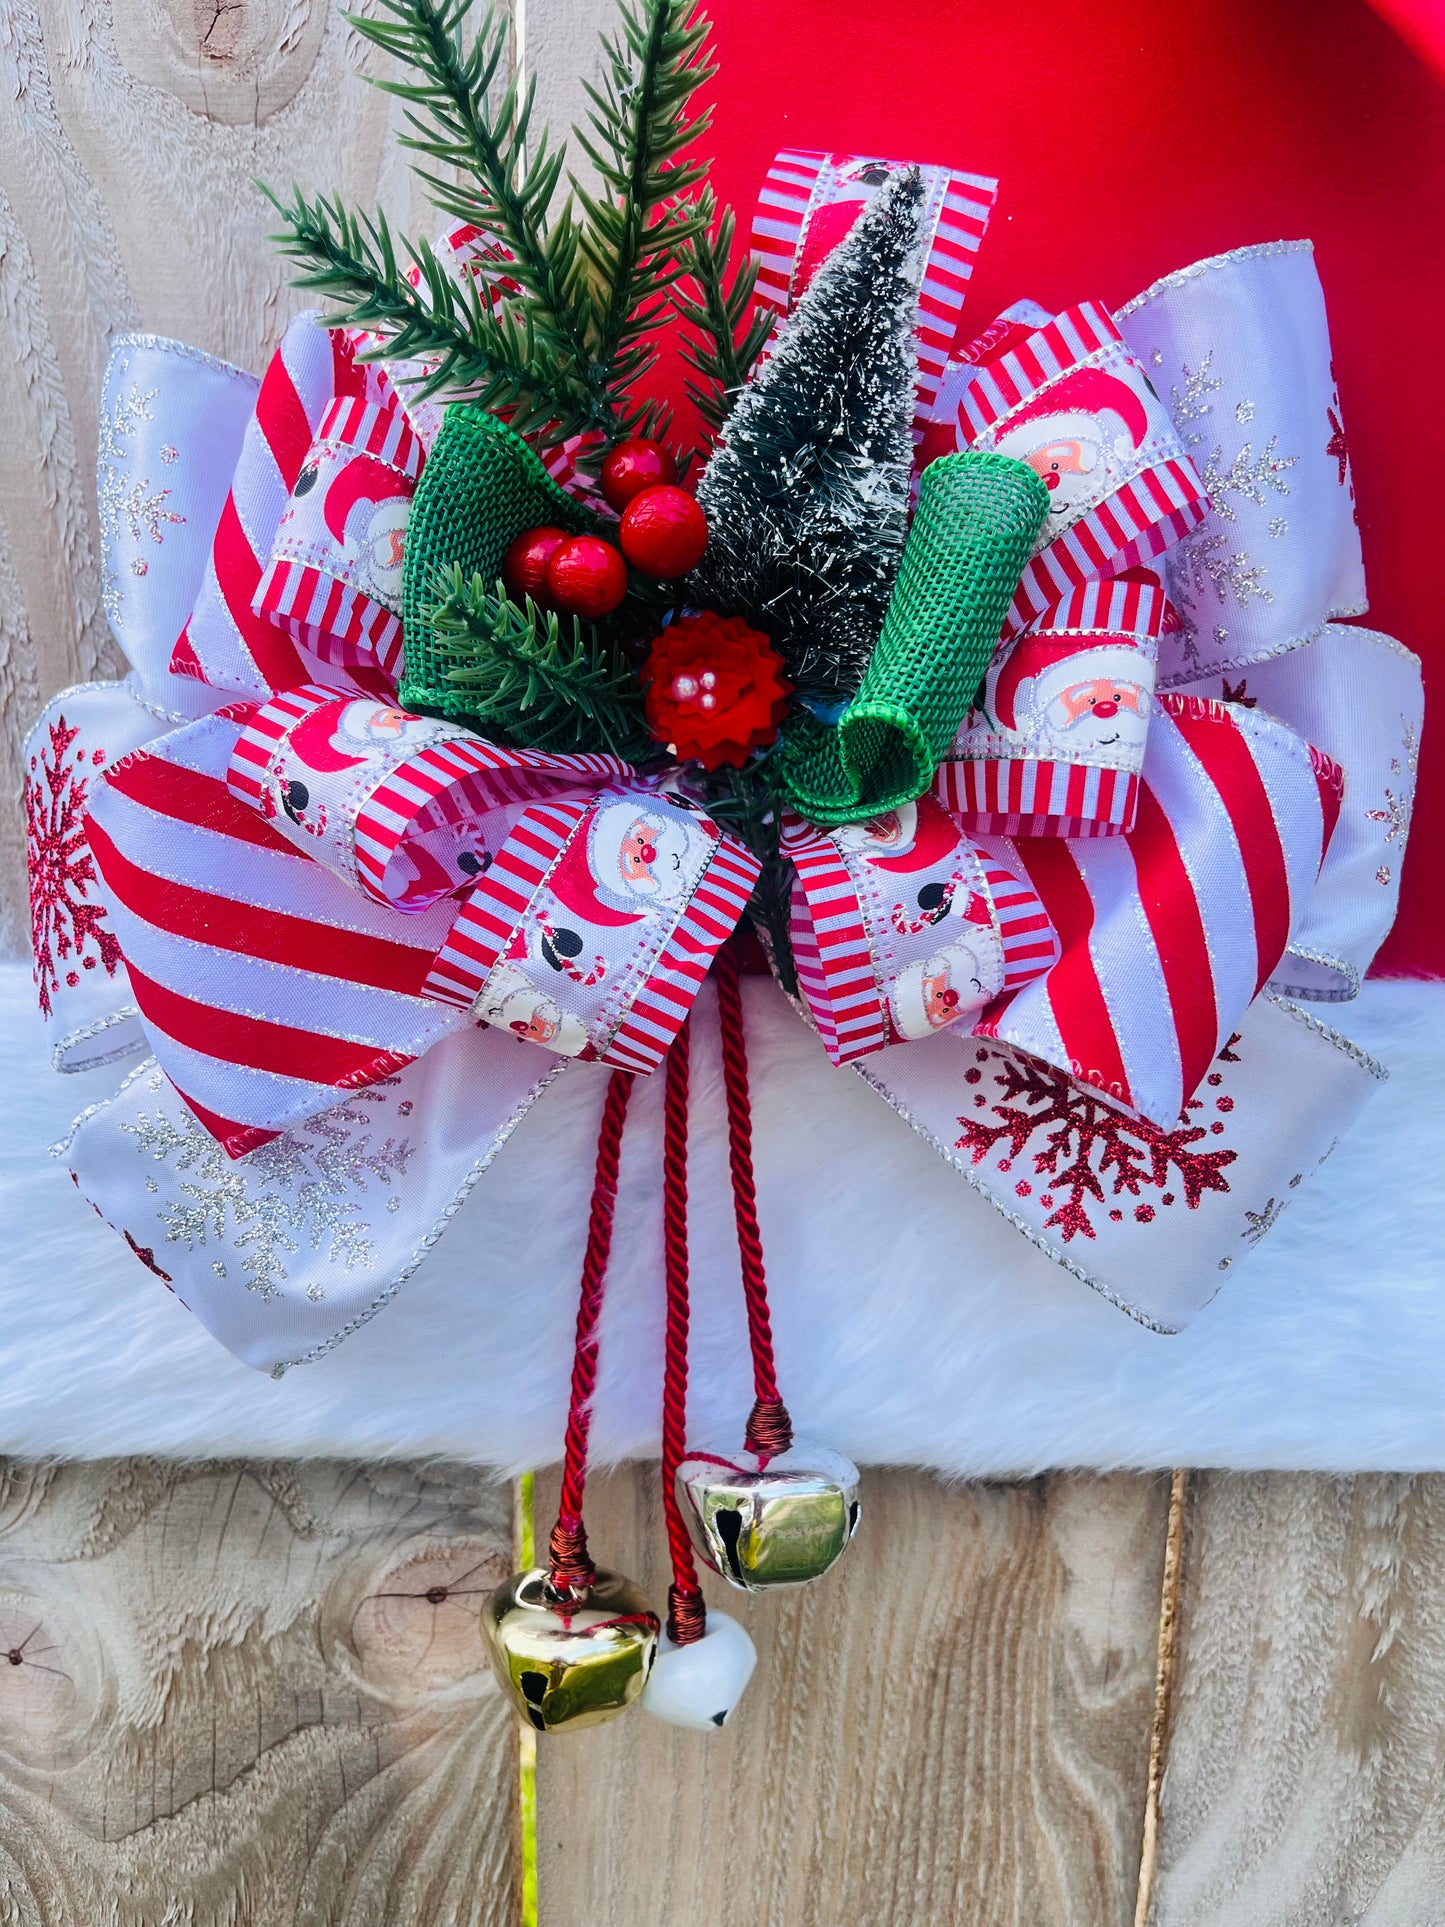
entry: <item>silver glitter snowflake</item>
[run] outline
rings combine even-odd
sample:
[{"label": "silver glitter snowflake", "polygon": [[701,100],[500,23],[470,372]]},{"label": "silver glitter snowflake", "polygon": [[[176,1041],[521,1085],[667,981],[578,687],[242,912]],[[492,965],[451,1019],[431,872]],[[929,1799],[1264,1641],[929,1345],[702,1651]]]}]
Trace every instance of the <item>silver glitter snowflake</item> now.
[{"label": "silver glitter snowflake", "polygon": [[[122,1127],[135,1139],[137,1152],[169,1167],[177,1191],[156,1208],[167,1238],[191,1251],[218,1244],[241,1257],[247,1287],[269,1301],[289,1278],[288,1260],[305,1249],[325,1253],[327,1261],[351,1271],[374,1262],[374,1243],[362,1205],[374,1181],[388,1188],[403,1176],[416,1148],[406,1138],[375,1141],[370,1130],[358,1135],[349,1127],[373,1123],[369,1104],[386,1099],[375,1089],[234,1161],[189,1114],[139,1113],[136,1122]],[[224,1264],[216,1259],[212,1270],[224,1277]]]},{"label": "silver glitter snowflake", "polygon": [[1391,759],[1391,772],[1398,777],[1408,777],[1397,789],[1388,785],[1384,788],[1385,806],[1368,810],[1364,813],[1370,821],[1387,824],[1384,839],[1387,843],[1404,842],[1408,835],[1412,817],[1419,748],[1419,733],[1409,719],[1401,716],[1403,737],[1400,756]]},{"label": "silver glitter snowflake", "polygon": [[[1247,548],[1235,547],[1227,526],[1237,521],[1243,501],[1263,508],[1272,494],[1289,495],[1285,474],[1297,464],[1299,456],[1279,454],[1276,435],[1258,452],[1249,440],[1226,462],[1222,440],[1204,456],[1205,430],[1199,425],[1215,418],[1215,400],[1225,381],[1212,373],[1214,350],[1207,351],[1195,369],[1182,364],[1182,383],[1171,387],[1171,416],[1185,446],[1191,451],[1213,511],[1173,552],[1168,565],[1172,596],[1195,623],[1211,595],[1220,610],[1231,604],[1244,609],[1252,602],[1274,600],[1266,580],[1268,565],[1254,560]],[[1201,660],[1191,622],[1181,638],[1186,661],[1197,666]],[[1244,398],[1232,410],[1241,426],[1254,418],[1256,403]],[[1276,540],[1289,531],[1284,519],[1276,516],[1268,527]],[[1221,623],[1213,631],[1216,645],[1225,645],[1229,632]]]},{"label": "silver glitter snowflake", "polygon": [[[124,531],[137,546],[148,535],[155,544],[162,543],[166,526],[183,524],[185,518],[165,505],[171,493],[169,489],[154,490],[149,478],[134,476],[127,467],[134,451],[131,445],[145,423],[154,422],[151,406],[158,390],[142,391],[136,382],[108,410],[102,410],[98,444],[98,504],[104,551],[112,557]],[[113,624],[117,621],[124,598],[121,574],[117,567],[106,566],[102,597],[107,615]],[[141,558],[131,558],[131,572],[137,576],[147,573]]]},{"label": "silver glitter snowflake", "polygon": [[1257,1244],[1273,1227],[1283,1212],[1286,1201],[1270,1197],[1261,1211],[1256,1212],[1246,1209],[1245,1214],[1247,1226],[1240,1236],[1251,1245]]}]

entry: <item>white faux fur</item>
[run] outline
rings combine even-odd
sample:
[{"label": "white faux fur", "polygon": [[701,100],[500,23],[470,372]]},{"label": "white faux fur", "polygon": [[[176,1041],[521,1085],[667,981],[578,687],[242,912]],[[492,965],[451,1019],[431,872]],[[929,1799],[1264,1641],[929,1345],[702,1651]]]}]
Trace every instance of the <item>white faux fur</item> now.
[{"label": "white faux fur", "polygon": [[[747,985],[750,1035],[788,1074],[767,1079],[758,1100],[761,1196],[780,1368],[799,1430],[867,1462],[919,1463],[953,1474],[1025,1473],[1059,1465],[1445,1469],[1445,1108],[1445,985],[1377,984],[1333,1018],[1395,1073],[1334,1157],[1186,1334],[1164,1338],[1138,1326],[1028,1247],[854,1076],[832,1071],[769,983]],[[27,1454],[452,1454],[513,1468],[548,1460],[560,1442],[585,1193],[601,1090],[596,1073],[568,1071],[527,1119],[430,1258],[394,1304],[329,1357],[272,1382],[231,1360],[86,1209],[44,1147],[117,1079],[113,1071],[66,1079],[49,1071],[23,965],[0,965],[0,1188],[6,1236],[0,1274],[0,1451]],[[601,1457],[653,1450],[660,1356],[657,1080],[638,1094],[626,1149],[594,1435]],[[694,1438],[737,1430],[750,1397],[722,1143],[714,1122],[693,1153]],[[705,1010],[697,1053],[695,1116],[718,1118],[722,1104]]]}]

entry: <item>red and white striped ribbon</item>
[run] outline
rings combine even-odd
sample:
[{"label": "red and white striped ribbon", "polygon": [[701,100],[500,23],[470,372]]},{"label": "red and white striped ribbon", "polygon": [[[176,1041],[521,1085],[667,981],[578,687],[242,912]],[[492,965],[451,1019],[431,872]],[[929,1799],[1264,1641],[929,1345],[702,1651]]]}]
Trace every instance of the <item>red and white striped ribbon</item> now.
[{"label": "red and white striped ribbon", "polygon": [[1342,777],[1336,766],[1266,714],[1203,699],[1166,695],[1157,699],[1134,831],[1122,837],[1080,841],[1046,838],[988,841],[1032,884],[1060,938],[1062,953],[1054,968],[986,1012],[976,1032],[1015,1044],[1160,1124],[1171,1126],[1285,952],[1290,929],[1308,901],[1338,813]]},{"label": "red and white striped ribbon", "polygon": [[[784,318],[793,310],[823,259],[846,235],[869,198],[890,176],[915,164],[863,156],[788,149],[776,154],[761,188],[752,224],[752,249],[759,266],[756,301]],[[996,179],[958,172],[940,165],[922,165],[918,169],[925,183],[924,248],[915,318],[919,366],[916,435],[921,435],[923,417],[932,404],[958,337],[965,293],[996,196]]]},{"label": "red and white striped ribbon", "polygon": [[254,614],[271,620],[308,648],[318,661],[352,672],[372,672],[394,685],[400,675],[402,655],[401,605],[405,528],[423,457],[421,444],[388,386],[382,402],[340,395],[327,407],[271,546],[270,557],[253,598]]},{"label": "red and white striped ribbon", "polygon": [[1124,834],[1134,826],[1161,632],[1173,616],[1157,576],[1138,569],[1128,576],[1085,583],[1021,637],[1001,644],[987,672],[979,701],[937,773],[934,794],[972,833],[1017,836],[1103,836]]},{"label": "red and white striped ribbon", "polygon": [[607,755],[561,755],[493,745],[454,724],[412,715],[388,703],[324,685],[306,685],[259,706],[243,724],[227,775],[232,791],[274,824],[281,835],[377,901],[410,913],[469,886],[485,867],[519,808],[542,797],[589,792],[629,777],[629,765]]},{"label": "red and white striped ribbon", "polygon": [[797,873],[791,919],[799,987],[830,1058],[840,1064],[964,1019],[999,994],[1022,986],[1055,962],[1058,945],[1036,894],[1014,868],[970,843],[933,799],[923,799],[843,832],[823,832],[791,815],[784,821],[782,847]]},{"label": "red and white striped ribbon", "polygon": [[[713,959],[742,916],[760,868],[754,857],[693,811],[685,811],[650,790],[612,791],[594,803],[541,804],[526,809],[460,911],[428,981],[428,991],[524,1039],[570,1055],[641,1073],[656,1069],[690,1011]],[[609,819],[647,824],[643,865],[658,863],[681,884],[652,900],[642,893],[628,906],[626,885],[609,869],[601,850],[619,847],[606,828]]]},{"label": "red and white striped ribbon", "polygon": [[1024,336],[1010,330],[1002,353],[979,360],[957,403],[958,444],[996,450],[1033,465],[1051,492],[1050,512],[1005,623],[1005,637],[1019,633],[1080,586],[1104,575],[1119,574],[1160,554],[1200,522],[1209,507],[1203,484],[1162,404],[1104,306],[1084,301]]},{"label": "red and white striped ribbon", "polygon": [[252,697],[305,682],[310,672],[293,636],[253,608],[272,541],[329,405],[339,396],[365,398],[369,381],[349,341],[318,326],[309,314],[291,321],[263,379],[217,530],[200,593],[171,655],[171,672]]}]

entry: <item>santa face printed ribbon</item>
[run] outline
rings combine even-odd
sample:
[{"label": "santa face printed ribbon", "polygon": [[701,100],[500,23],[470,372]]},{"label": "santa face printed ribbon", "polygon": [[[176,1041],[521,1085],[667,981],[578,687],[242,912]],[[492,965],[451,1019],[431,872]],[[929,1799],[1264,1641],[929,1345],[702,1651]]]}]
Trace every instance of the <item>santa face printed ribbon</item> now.
[{"label": "santa face printed ribbon", "polygon": [[[788,824],[799,979],[816,1029],[1022,1233],[1137,1317],[1174,1330],[1214,1291],[1322,1158],[1380,1072],[1288,999],[1351,996],[1392,916],[1421,722],[1418,669],[1397,643],[1327,619],[1361,600],[1358,546],[1318,285],[1306,250],[1266,247],[1187,269],[1123,311],[1122,334],[1161,400],[1153,404],[1096,316],[1100,348],[1027,367],[1052,323],[1024,304],[983,345],[955,404],[1003,397],[976,439],[1024,431],[1077,497],[1078,518],[1033,559],[1066,552],[1080,528],[1103,529],[1096,552],[1036,573],[1041,607],[1009,634],[930,795],[834,832]],[[368,639],[332,654],[328,621],[276,622],[260,584],[293,530],[299,549],[310,462],[340,478],[357,443],[338,424],[378,433],[396,387],[303,321],[261,384],[177,345],[124,339],[108,374],[100,476],[107,583],[132,679],[56,698],[28,745],[37,968],[50,1022],[70,1062],[100,1061],[143,1034],[159,1061],[80,1125],[69,1154],[83,1193],[237,1354],[264,1368],[322,1353],[393,1294],[567,1053],[647,1069],[660,1058],[746,898],[756,866],[676,794],[605,759],[533,759],[399,709]],[[327,529],[326,567],[371,610],[386,608],[386,580],[364,576],[362,490]],[[1125,559],[1194,521],[1163,568],[1182,623],[1174,630],[1151,592],[1116,606]],[[1214,497],[1158,498],[1147,477],[1182,447]],[[1049,790],[969,789],[968,769],[1047,763]],[[1108,529],[1117,472],[1150,495],[1157,521]],[[1136,778],[1130,806],[1070,791],[1081,769]],[[1095,394],[1052,392],[1082,369],[1119,381],[1133,399]],[[1146,710],[1147,734],[1102,740]]]},{"label": "santa face printed ribbon", "polygon": [[1050,967],[1059,955],[1056,935],[1037,895],[1018,873],[967,840],[952,817],[929,795],[858,825],[825,834],[793,816],[784,824],[783,847],[797,871],[791,930],[800,988],[831,1061],[842,1064],[973,1017],[1000,994],[1018,988]]},{"label": "santa face printed ribbon", "polygon": [[999,648],[987,671],[980,708],[973,712],[938,771],[936,793],[970,830],[1012,835],[1069,837],[1124,834],[1134,827],[1155,676],[1159,636],[1171,615],[1156,576],[1143,571],[1084,585],[1023,636]]},{"label": "santa face printed ribbon", "polygon": [[1201,521],[1207,492],[1166,411],[1105,308],[1085,301],[1018,339],[1017,329],[1005,332],[996,349],[970,364],[955,409],[959,444],[1005,454],[1034,468],[1050,491],[1050,513],[1005,625],[1005,637],[1036,621],[1072,590],[1104,574],[1117,574],[1157,556]]},{"label": "santa face printed ribbon", "polygon": [[322,662],[352,670],[379,671],[394,684],[400,675],[402,656],[402,583],[405,534],[411,500],[423,461],[422,446],[393,397],[376,403],[344,395],[328,405],[272,540],[269,560],[253,597],[252,611],[282,627]]}]

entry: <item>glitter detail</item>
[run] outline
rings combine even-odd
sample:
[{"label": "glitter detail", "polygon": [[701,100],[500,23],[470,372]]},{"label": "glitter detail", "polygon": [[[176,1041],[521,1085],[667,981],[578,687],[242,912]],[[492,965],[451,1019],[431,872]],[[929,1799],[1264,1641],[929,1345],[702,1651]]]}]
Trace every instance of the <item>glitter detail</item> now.
[{"label": "glitter detail", "polygon": [[171,465],[179,459],[179,450],[171,444],[164,444],[159,452],[162,462],[167,465]]},{"label": "glitter detail", "polygon": [[1285,1201],[1270,1197],[1260,1212],[1245,1210],[1246,1228],[1240,1235],[1250,1245],[1256,1245],[1277,1222],[1285,1207]]},{"label": "glitter detail", "polygon": [[1273,517],[1268,525],[1268,532],[1272,539],[1279,539],[1287,535],[1289,531],[1289,525],[1286,519],[1282,517]]},{"label": "glitter detail", "polygon": [[1256,405],[1253,400],[1245,399],[1237,403],[1234,411],[1236,421],[1241,425],[1246,424],[1252,420],[1256,413]]},{"label": "glitter detail", "polygon": [[1382,865],[1377,868],[1375,875],[1377,883],[1387,887],[1392,881],[1392,871],[1389,865]]},{"label": "glitter detail", "polygon": [[[1412,817],[1419,753],[1419,732],[1410,720],[1402,714],[1401,721],[1403,735],[1400,755],[1391,759],[1391,772],[1397,777],[1406,777],[1397,788],[1387,785],[1384,790],[1385,806],[1368,810],[1364,813],[1370,821],[1387,825],[1384,836],[1385,843],[1404,842],[1408,835]],[[1389,882],[1387,871],[1380,881]]]},{"label": "glitter detail", "polygon": [[25,774],[23,802],[26,822],[34,979],[43,1016],[53,1016],[52,998],[70,962],[102,966],[108,977],[115,978],[122,961],[119,941],[109,926],[83,822],[89,799],[90,768],[84,747],[76,748],[80,726],[68,724],[62,711],[48,724],[45,739],[29,758]]},{"label": "glitter detail", "polygon": [[[165,526],[181,524],[185,518],[164,506],[171,493],[170,489],[153,490],[149,479],[133,476],[127,468],[144,425],[154,421],[151,405],[159,390],[144,390],[134,381],[100,417],[97,457],[98,503],[103,551],[108,561],[104,571],[103,600],[106,613],[113,626],[118,621],[124,597],[119,577],[111,562],[125,532],[136,545],[148,535],[155,544],[163,543]],[[145,570],[136,566],[140,558],[131,558],[131,573],[144,574]]]},{"label": "glitter detail", "polygon": [[139,557],[131,559],[130,568],[131,573],[138,577],[143,577],[148,574],[149,564],[145,559]]},{"label": "glitter detail", "polygon": [[1206,258],[1163,276],[1116,312],[1116,320],[1122,322],[1145,307],[1153,299],[1172,288],[1184,285],[1223,268],[1254,259],[1298,253],[1313,253],[1313,242],[1307,239],[1253,244],[1229,250]]},{"label": "glitter detail", "polygon": [[[231,1160],[215,1139],[191,1117],[142,1112],[121,1128],[134,1139],[138,1154],[166,1163],[177,1191],[156,1209],[167,1239],[192,1251],[221,1242],[241,1257],[247,1287],[268,1301],[279,1296],[290,1275],[287,1260],[304,1250],[324,1252],[327,1261],[353,1271],[374,1263],[374,1243],[362,1208],[373,1179],[390,1188],[403,1176],[415,1149],[408,1140],[389,1137],[377,1144],[370,1133],[353,1136],[348,1125],[371,1120],[360,1096],[345,1108],[315,1117],[288,1135],[263,1145],[242,1161]],[[366,1102],[386,1102],[383,1092],[365,1092]]]}]

